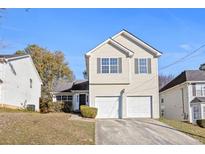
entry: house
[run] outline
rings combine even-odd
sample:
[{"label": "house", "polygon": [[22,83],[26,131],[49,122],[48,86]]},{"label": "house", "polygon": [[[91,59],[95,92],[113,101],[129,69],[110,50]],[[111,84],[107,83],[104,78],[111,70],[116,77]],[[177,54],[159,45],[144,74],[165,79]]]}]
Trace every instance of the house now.
[{"label": "house", "polygon": [[160,90],[160,104],[161,108],[162,116],[169,119],[174,119],[184,121],[188,121],[192,123],[195,123],[197,119],[205,119],[205,71],[197,70],[188,70],[183,72],[174,79],[171,81],[161,89]]},{"label": "house", "polygon": [[26,54],[24,55],[17,55],[13,54],[15,55],[0,55],[0,107],[21,108],[25,108],[29,106],[34,107],[37,112],[39,109],[39,99],[41,95],[41,88],[42,82],[32,60],[31,56]]},{"label": "house", "polygon": [[[61,99],[68,98],[64,94],[72,96],[72,102],[75,109],[79,110],[79,106],[82,104],[86,104],[90,106],[98,108],[97,118],[159,118],[159,102],[158,79],[158,59],[162,54],[157,50],[138,38],[126,30],[122,30],[122,31],[103,42],[96,47],[85,54],[86,68],[88,77],[88,81],[68,83],[66,88],[56,92],[63,95],[60,96],[54,95],[54,98],[61,97]],[[78,85],[79,89],[74,89],[75,85]],[[82,84],[87,86],[79,86]]]}]

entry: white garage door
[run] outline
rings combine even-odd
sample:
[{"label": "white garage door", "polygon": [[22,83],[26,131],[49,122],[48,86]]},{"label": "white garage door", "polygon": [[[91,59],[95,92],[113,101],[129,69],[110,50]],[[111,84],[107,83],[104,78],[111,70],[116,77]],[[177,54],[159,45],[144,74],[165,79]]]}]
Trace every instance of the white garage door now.
[{"label": "white garage door", "polygon": [[95,100],[95,105],[98,109],[97,118],[119,118],[119,97],[96,97]]},{"label": "white garage door", "polygon": [[126,103],[127,105],[127,117],[130,118],[128,117],[143,118],[151,118],[151,97],[127,97]]}]

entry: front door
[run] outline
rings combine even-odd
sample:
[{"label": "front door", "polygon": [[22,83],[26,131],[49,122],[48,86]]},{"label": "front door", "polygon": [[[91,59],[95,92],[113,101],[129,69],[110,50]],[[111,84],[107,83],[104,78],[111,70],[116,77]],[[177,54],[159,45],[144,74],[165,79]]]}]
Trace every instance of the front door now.
[{"label": "front door", "polygon": [[79,110],[81,105],[86,105],[86,94],[79,94]]}]

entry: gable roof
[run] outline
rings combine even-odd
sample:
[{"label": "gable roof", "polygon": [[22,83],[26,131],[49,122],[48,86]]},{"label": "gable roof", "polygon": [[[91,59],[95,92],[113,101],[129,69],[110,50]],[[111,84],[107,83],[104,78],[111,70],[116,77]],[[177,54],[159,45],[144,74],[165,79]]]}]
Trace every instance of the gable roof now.
[{"label": "gable roof", "polygon": [[130,39],[134,42],[142,46],[147,49],[151,52],[156,56],[158,57],[162,55],[162,52],[161,52],[144,41],[135,35],[131,33],[124,29],[123,30],[111,38],[113,38],[113,39],[119,36],[120,35],[122,35]]},{"label": "gable roof", "polygon": [[114,39],[120,35],[123,35],[127,37],[138,44],[139,44],[150,51],[151,52],[156,56],[158,57],[161,56],[162,53],[160,52],[156,49],[143,41],[131,33],[126,30],[123,29],[123,30],[118,33],[112,37],[103,42],[93,49],[91,50],[87,53],[86,52],[86,56],[92,55],[90,54],[92,53],[98,48],[109,42],[112,43],[116,44],[117,46],[122,48],[125,52],[125,53],[129,53],[130,55],[128,56],[132,56],[133,54],[133,52],[127,48],[125,47],[121,44],[115,40]]},{"label": "gable roof", "polygon": [[24,58],[29,58],[36,73],[41,84],[42,84],[42,81],[38,72],[32,59],[30,55],[28,54],[22,54],[20,55],[16,54],[12,54],[10,55],[0,55],[0,60],[3,59],[3,61],[8,62],[9,61],[16,60]]},{"label": "gable roof", "polygon": [[167,84],[162,88],[161,87],[160,92],[164,91],[175,86],[187,81],[205,81],[205,71],[197,70],[187,70],[185,71],[184,71],[179,75]]}]

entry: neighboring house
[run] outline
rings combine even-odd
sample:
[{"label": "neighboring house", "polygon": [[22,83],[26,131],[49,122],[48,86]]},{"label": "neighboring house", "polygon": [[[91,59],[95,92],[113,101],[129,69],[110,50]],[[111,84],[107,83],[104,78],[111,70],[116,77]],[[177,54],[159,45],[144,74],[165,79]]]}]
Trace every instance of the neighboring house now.
[{"label": "neighboring house", "polygon": [[[161,55],[161,53],[126,30],[122,30],[122,31],[102,43],[90,51],[85,55],[86,65],[86,69],[88,77],[88,81],[82,83],[87,85],[85,90],[80,88],[76,90],[72,88],[61,90],[56,93],[62,93],[62,99],[67,97],[65,91],[69,91],[72,98],[74,109],[79,110],[79,106],[82,104],[86,104],[90,106],[98,108],[97,118],[159,118],[159,102],[158,79],[158,59]],[[77,83],[73,83],[74,87]]]},{"label": "neighboring house", "polygon": [[30,56],[31,55],[0,55],[0,107],[6,106],[4,107],[19,108],[25,108],[29,105],[34,105],[33,108],[35,105],[35,110],[38,111],[39,109],[39,99],[41,95],[41,87],[42,83],[39,75]]},{"label": "neighboring house", "polygon": [[205,119],[205,71],[197,70],[188,70],[183,72],[170,82],[166,85],[160,90],[160,103],[162,116],[169,119],[173,119],[185,121],[188,121],[192,123],[195,123],[197,119]]}]

